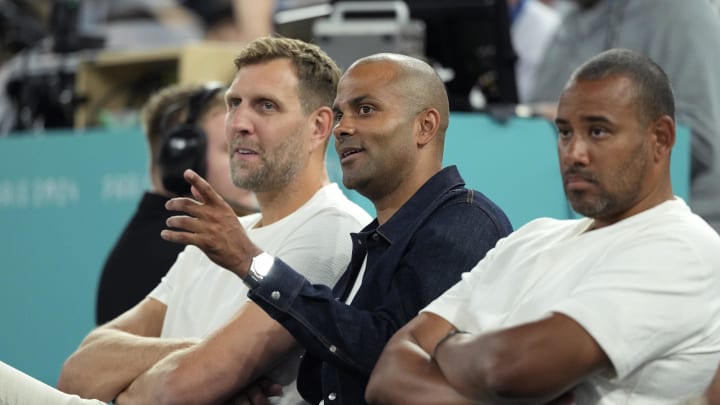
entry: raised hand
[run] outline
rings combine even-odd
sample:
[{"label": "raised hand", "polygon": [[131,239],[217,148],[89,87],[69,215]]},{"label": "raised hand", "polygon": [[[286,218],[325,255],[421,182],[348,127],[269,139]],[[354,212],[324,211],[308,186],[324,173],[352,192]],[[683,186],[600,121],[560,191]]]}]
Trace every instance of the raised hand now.
[{"label": "raised hand", "polygon": [[212,260],[218,265],[231,271],[244,279],[250,266],[252,258],[263,251],[250,241],[232,209],[205,179],[192,170],[185,170],[184,175],[185,179],[192,185],[191,190],[194,198],[186,197],[173,198],[166,203],[166,209],[183,212],[188,215],[171,216],[166,222],[167,226],[175,229],[166,229],[161,232],[161,237],[168,241],[197,246]]}]

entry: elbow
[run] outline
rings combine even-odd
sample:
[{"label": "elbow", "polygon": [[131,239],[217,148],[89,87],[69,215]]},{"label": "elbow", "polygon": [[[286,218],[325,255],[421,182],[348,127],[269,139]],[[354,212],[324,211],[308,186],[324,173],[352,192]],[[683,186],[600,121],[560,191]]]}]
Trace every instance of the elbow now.
[{"label": "elbow", "polygon": [[59,377],[57,384],[57,387],[59,390],[69,394],[76,394],[81,395],[78,391],[78,387],[75,386],[74,382],[80,380],[78,373],[79,371],[77,366],[76,368],[76,362],[73,355],[66,359],[61,369]]},{"label": "elbow", "polygon": [[494,364],[485,369],[483,379],[485,382],[485,388],[489,396],[497,401],[519,399],[524,395],[520,391],[522,386],[518,382],[518,378],[512,367],[508,367],[505,365]]},{"label": "elbow", "polygon": [[83,365],[81,359],[79,359],[77,353],[75,353],[65,360],[60,373],[57,384],[57,389],[65,393],[77,395],[83,398],[89,398],[96,399],[108,402],[114,399],[111,393],[104,391],[102,386],[93,383],[97,380],[86,374],[86,369]]},{"label": "elbow", "polygon": [[375,371],[371,376],[371,377],[365,392],[365,399],[368,404],[375,404],[379,405],[388,404],[400,403],[402,402],[397,402],[394,396],[395,391],[391,389],[393,384],[388,384],[388,381],[381,376]]},{"label": "elbow", "polygon": [[395,346],[391,343],[386,347],[371,374],[365,392],[365,400],[370,404],[401,404],[414,402],[407,395],[403,395],[405,384],[401,379],[405,374],[395,367],[401,362],[399,357],[395,355]]},{"label": "elbow", "polygon": [[528,376],[523,372],[524,368],[521,361],[517,358],[516,354],[489,353],[482,362],[477,374],[471,378],[464,381],[477,381],[482,382],[479,387],[475,386],[458,387],[458,391],[471,398],[478,394],[478,387],[484,392],[483,396],[491,399],[493,403],[504,404],[505,402],[514,404],[520,401],[535,397],[539,393],[533,392],[533,388],[529,383]]}]

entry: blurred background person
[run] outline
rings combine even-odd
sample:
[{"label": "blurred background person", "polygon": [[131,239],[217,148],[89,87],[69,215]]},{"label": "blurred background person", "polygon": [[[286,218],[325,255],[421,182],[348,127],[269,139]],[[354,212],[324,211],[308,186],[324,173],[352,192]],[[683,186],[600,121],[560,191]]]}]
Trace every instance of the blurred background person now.
[{"label": "blurred background person", "polygon": [[151,189],[143,194],[135,212],[107,257],[101,275],[97,294],[96,321],[98,325],[113,319],[138,303],[157,285],[176,259],[184,245],[168,242],[160,238],[160,231],[166,228],[165,220],[174,214],[165,209],[165,202],[172,197],[189,194],[189,186],[182,177],[183,170],[190,168],[201,173],[233,208],[239,217],[258,211],[253,192],[235,186],[231,180],[226,139],[224,130],[225,108],[224,98],[225,88],[216,84],[199,85],[172,85],[161,90],[148,101],[142,112],[142,120],[149,148]]},{"label": "blurred background person", "polygon": [[274,32],[273,15],[276,0],[185,0],[180,3],[202,19],[205,29],[205,39],[211,40],[228,41],[243,43],[249,42],[256,38],[270,35]]},{"label": "blurred background person", "polygon": [[262,36],[272,35],[274,28],[273,15],[279,3],[274,0],[125,0],[121,1],[101,0],[5,0],[0,2],[0,63],[19,50],[30,47],[42,47],[41,40],[46,39],[50,42],[65,41],[73,43],[64,44],[68,51],[129,46],[133,48],[183,43],[192,40],[207,40],[245,43]]},{"label": "blurred background person", "polygon": [[572,9],[565,15],[550,44],[538,69],[534,88],[529,101],[534,103],[553,102],[537,105],[537,112],[554,118],[555,110],[554,104],[571,72],[585,60],[605,50],[613,48],[625,48],[637,51],[654,60],[666,71],[673,85],[677,102],[677,121],[691,129],[691,187],[690,204],[695,212],[702,216],[716,231],[720,231],[720,129],[720,52],[720,19],[712,0],[575,0]]},{"label": "blurred background person", "polygon": [[[273,20],[274,0],[126,0],[122,1],[96,0],[82,0],[80,12],[81,24],[105,25],[108,40],[107,47],[114,48],[125,45],[146,46],[154,41],[183,43],[189,40],[206,40],[232,42],[243,44],[262,36],[270,35],[274,31]],[[155,38],[146,36],[147,30],[152,30],[160,36]]]},{"label": "blurred background person", "polygon": [[[0,71],[0,136],[28,131],[37,133],[56,128],[85,127],[84,121],[77,122],[75,112],[80,108],[93,109],[85,94],[79,94],[75,85],[76,74],[84,62],[95,60],[99,52],[142,52],[151,49],[174,50],[187,44],[205,40],[212,43],[198,45],[202,47],[222,47],[220,43],[241,45],[255,38],[271,34],[274,30],[273,16],[275,0],[127,0],[121,1],[99,0],[59,0],[51,1],[7,0],[0,2],[0,62],[4,62]],[[168,74],[162,77],[143,76],[144,81],[124,88],[142,89],[141,101],[160,87],[177,81]],[[153,58],[149,52],[137,58]],[[107,101],[118,91],[103,96]]]},{"label": "blurred background person", "polygon": [[542,60],[543,54],[560,22],[560,15],[555,10],[538,0],[507,0],[511,22],[510,30],[512,44],[518,58],[515,65],[518,99],[522,103],[527,102],[534,82],[538,66]]}]

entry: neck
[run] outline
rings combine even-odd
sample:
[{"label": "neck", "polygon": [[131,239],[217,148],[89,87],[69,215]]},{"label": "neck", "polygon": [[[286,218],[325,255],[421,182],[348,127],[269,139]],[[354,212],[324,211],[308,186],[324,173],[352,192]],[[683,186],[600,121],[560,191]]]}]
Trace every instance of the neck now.
[{"label": "neck", "polygon": [[433,176],[441,170],[441,165],[426,168],[425,170],[417,168],[412,175],[403,180],[389,193],[378,198],[372,199],[377,215],[378,223],[381,225],[388,221],[427,181]]},{"label": "neck", "polygon": [[296,177],[291,183],[280,189],[261,192],[256,192],[256,196],[262,217],[261,221],[255,227],[266,226],[278,221],[293,213],[313,197],[317,191],[330,183],[327,173],[323,168],[322,173],[316,173],[312,176],[305,175]]},{"label": "neck", "polygon": [[673,189],[669,180],[665,182],[653,192],[646,195],[637,201],[628,209],[618,214],[602,218],[598,217],[594,218],[593,222],[587,231],[601,228],[612,225],[618,222],[655,207],[667,201],[674,199]]}]

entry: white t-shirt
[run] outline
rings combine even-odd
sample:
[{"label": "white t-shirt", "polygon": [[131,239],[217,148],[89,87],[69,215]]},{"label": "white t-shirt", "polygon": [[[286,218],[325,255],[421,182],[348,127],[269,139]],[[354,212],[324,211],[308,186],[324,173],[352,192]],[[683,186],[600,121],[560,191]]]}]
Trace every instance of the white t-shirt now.
[{"label": "white t-shirt", "polygon": [[[370,216],[361,208],[347,199],[335,183],[322,188],[307,202],[292,214],[272,224],[258,228],[253,228],[261,219],[261,214],[252,214],[239,219],[251,240],[265,251],[281,259],[312,282],[333,286],[351,259],[352,243],[349,234],[358,231],[372,220]],[[247,288],[239,277],[215,264],[198,247],[188,246],[179,255],[177,260],[160,283],[149,295],[167,306],[161,337],[205,337],[226,323],[247,300]],[[299,355],[292,355],[270,377],[284,385],[285,398],[297,394],[294,386],[299,360]],[[282,403],[297,403],[284,399]]]},{"label": "white t-shirt", "polygon": [[439,315],[460,329],[478,334],[538,320],[554,312],[566,314],[586,329],[604,350],[614,366],[614,374],[590,377],[574,390],[577,404],[673,404],[682,399],[698,396],[708,386],[720,359],[720,237],[680,199],[676,198],[610,226],[587,232],[591,219],[569,220],[539,219],[528,224],[501,241],[472,271],[464,274],[461,281],[423,310]]},{"label": "white t-shirt", "polygon": [[76,395],[67,394],[56,389],[0,361],[0,405],[105,405],[105,402],[93,399],[83,399]]}]

